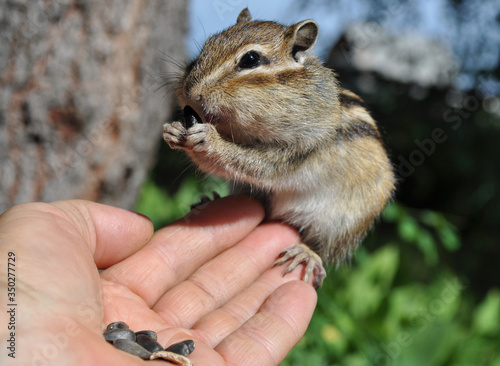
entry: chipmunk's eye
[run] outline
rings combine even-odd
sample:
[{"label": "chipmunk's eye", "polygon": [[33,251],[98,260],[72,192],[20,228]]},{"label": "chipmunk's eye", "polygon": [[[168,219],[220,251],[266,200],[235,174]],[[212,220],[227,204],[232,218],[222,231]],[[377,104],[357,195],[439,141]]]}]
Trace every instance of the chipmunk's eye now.
[{"label": "chipmunk's eye", "polygon": [[260,54],[254,51],[250,51],[245,54],[242,57],[239,62],[238,67],[242,69],[251,69],[260,66],[261,62],[261,58]]}]

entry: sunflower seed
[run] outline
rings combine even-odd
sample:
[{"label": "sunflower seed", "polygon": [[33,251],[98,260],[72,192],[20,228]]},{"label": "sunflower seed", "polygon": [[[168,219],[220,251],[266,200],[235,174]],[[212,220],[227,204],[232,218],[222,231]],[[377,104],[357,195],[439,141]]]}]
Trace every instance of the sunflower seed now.
[{"label": "sunflower seed", "polygon": [[121,321],[119,321],[111,323],[107,326],[106,331],[110,331],[116,329],[129,329],[129,327],[126,323]]},{"label": "sunflower seed", "polygon": [[106,341],[112,343],[114,347],[121,350],[139,357],[144,360],[163,359],[177,364],[183,366],[192,366],[191,362],[187,357],[193,351],[195,346],[193,340],[187,340],[173,344],[165,349],[157,342],[157,333],[151,330],[145,330],[133,332],[125,322],[113,322],[108,325],[103,335]]},{"label": "sunflower seed", "polygon": [[133,341],[126,339],[118,339],[113,342],[114,347],[121,350],[139,357],[144,360],[149,360],[152,354],[152,353]]},{"label": "sunflower seed", "polygon": [[136,336],[141,335],[139,334],[144,334],[150,337],[154,340],[157,341],[157,333],[151,330],[143,330],[141,331],[135,332]]},{"label": "sunflower seed", "polygon": [[103,333],[104,338],[109,342],[112,342],[118,339],[125,339],[133,341],[133,342],[136,341],[136,335],[132,330],[128,329],[114,329]]},{"label": "sunflower seed", "polygon": [[188,129],[198,123],[202,123],[202,121],[198,114],[196,113],[194,109],[189,106],[186,106],[183,111],[184,119],[183,123],[185,128]]},{"label": "sunflower seed", "polygon": [[147,350],[151,352],[161,351],[165,348],[162,346],[156,341],[152,338],[145,334],[140,334],[136,336],[136,343],[138,344]]},{"label": "sunflower seed", "polygon": [[194,348],[194,342],[191,340],[187,340],[185,341],[173,344],[166,348],[165,347],[165,351],[172,352],[179,354],[185,357],[189,356],[189,354],[193,352]]}]

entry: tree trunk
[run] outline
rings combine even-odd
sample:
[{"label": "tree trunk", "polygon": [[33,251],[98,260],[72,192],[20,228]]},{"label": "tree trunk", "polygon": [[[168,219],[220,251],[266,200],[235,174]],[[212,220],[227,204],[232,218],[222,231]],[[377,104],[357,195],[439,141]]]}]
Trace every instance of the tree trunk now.
[{"label": "tree trunk", "polygon": [[0,212],[17,203],[32,201],[48,201],[72,198],[90,199],[126,208],[133,207],[140,187],[152,163],[161,139],[162,125],[171,114],[174,104],[170,87],[160,85],[170,76],[179,71],[175,63],[185,59],[183,39],[187,29],[187,0],[163,1],[133,0],[94,0],[20,1],[8,0],[0,9]]}]

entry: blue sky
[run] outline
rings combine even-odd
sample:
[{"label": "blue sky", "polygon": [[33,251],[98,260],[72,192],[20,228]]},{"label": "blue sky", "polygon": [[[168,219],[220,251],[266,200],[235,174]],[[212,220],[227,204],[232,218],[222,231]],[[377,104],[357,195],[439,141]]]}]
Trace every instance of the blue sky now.
[{"label": "blue sky", "polygon": [[[339,0],[332,2],[317,0],[310,0],[306,8],[302,9],[297,5],[297,0],[283,0],[279,1],[261,0],[191,0],[190,7],[190,33],[187,38],[187,46],[190,57],[195,57],[198,51],[197,44],[202,45],[205,39],[210,35],[234,24],[239,13],[243,8],[248,7],[255,19],[273,20],[283,23],[288,24],[311,18],[317,21],[320,27],[320,33],[317,48],[317,54],[324,55],[349,24],[365,20],[370,16],[373,10],[368,7],[364,1],[348,0]],[[417,28],[419,32],[425,33],[434,38],[446,38],[450,36],[449,27],[446,27],[445,0],[413,1],[411,10],[414,14],[415,23],[409,25],[407,16],[403,16],[398,0],[393,0],[394,6],[379,13],[381,24],[391,29],[404,29],[411,30]]]},{"label": "blue sky", "polygon": [[[190,30],[186,42],[189,57],[194,58],[208,36],[234,24],[239,13],[244,8],[248,6],[254,18],[272,20],[288,24],[311,18],[319,24],[320,32],[315,54],[325,58],[332,46],[349,24],[365,21],[376,14],[378,23],[390,31],[401,33],[406,32],[415,32],[433,39],[439,39],[448,45],[460,55],[464,72],[460,83],[465,88],[472,83],[466,70],[487,69],[496,66],[500,53],[500,0],[472,0],[467,2],[467,17],[461,22],[457,23],[451,15],[447,0],[387,0],[385,4],[393,4],[385,9],[377,9],[377,14],[366,4],[370,3],[365,0],[337,0],[333,1],[317,0],[304,1],[307,5],[304,10],[299,7],[296,0],[282,0],[278,1],[262,0],[190,0]],[[398,5],[404,3],[403,8]]]},{"label": "blue sky", "polygon": [[329,48],[331,45],[331,40],[337,38],[340,31],[340,24],[335,21],[336,16],[333,13],[327,14],[312,10],[299,11],[295,8],[296,0],[290,0],[273,1],[267,0],[219,0],[212,1],[200,0],[191,0],[190,11],[190,22],[191,28],[190,33],[187,38],[187,44],[188,52],[190,57],[195,57],[198,50],[196,43],[202,45],[208,36],[234,24],[239,13],[243,8],[248,7],[255,19],[275,20],[281,23],[288,24],[311,18],[316,20],[320,26],[320,37],[318,45],[318,52],[324,48],[321,47],[329,43]]}]

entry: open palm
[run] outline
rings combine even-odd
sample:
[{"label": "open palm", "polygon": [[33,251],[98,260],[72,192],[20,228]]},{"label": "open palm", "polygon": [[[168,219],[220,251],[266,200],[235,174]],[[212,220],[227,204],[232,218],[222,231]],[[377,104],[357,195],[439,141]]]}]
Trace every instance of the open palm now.
[{"label": "open palm", "polygon": [[[229,197],[214,201],[193,211],[184,218],[154,233],[149,220],[134,213],[109,206],[83,201],[62,201],[51,204],[28,204],[15,207],[0,216],[0,247],[2,258],[7,258],[9,252],[16,254],[16,300],[18,309],[24,315],[16,319],[16,362],[30,362],[36,365],[113,365],[134,365],[146,362],[134,356],[115,349],[104,341],[102,335],[102,325],[115,321],[125,321],[135,331],[150,329],[158,333],[159,342],[164,346],[188,339],[194,339],[196,348],[190,357],[194,365],[277,365],[302,336],[310,320],[316,301],[316,294],[311,286],[298,280],[299,270],[282,278],[283,268],[270,269],[273,262],[282,249],[300,241],[293,229],[277,223],[260,224],[264,214],[261,205],[247,197]],[[164,361],[147,361],[153,365]],[[97,268],[104,269],[99,275]]]}]

